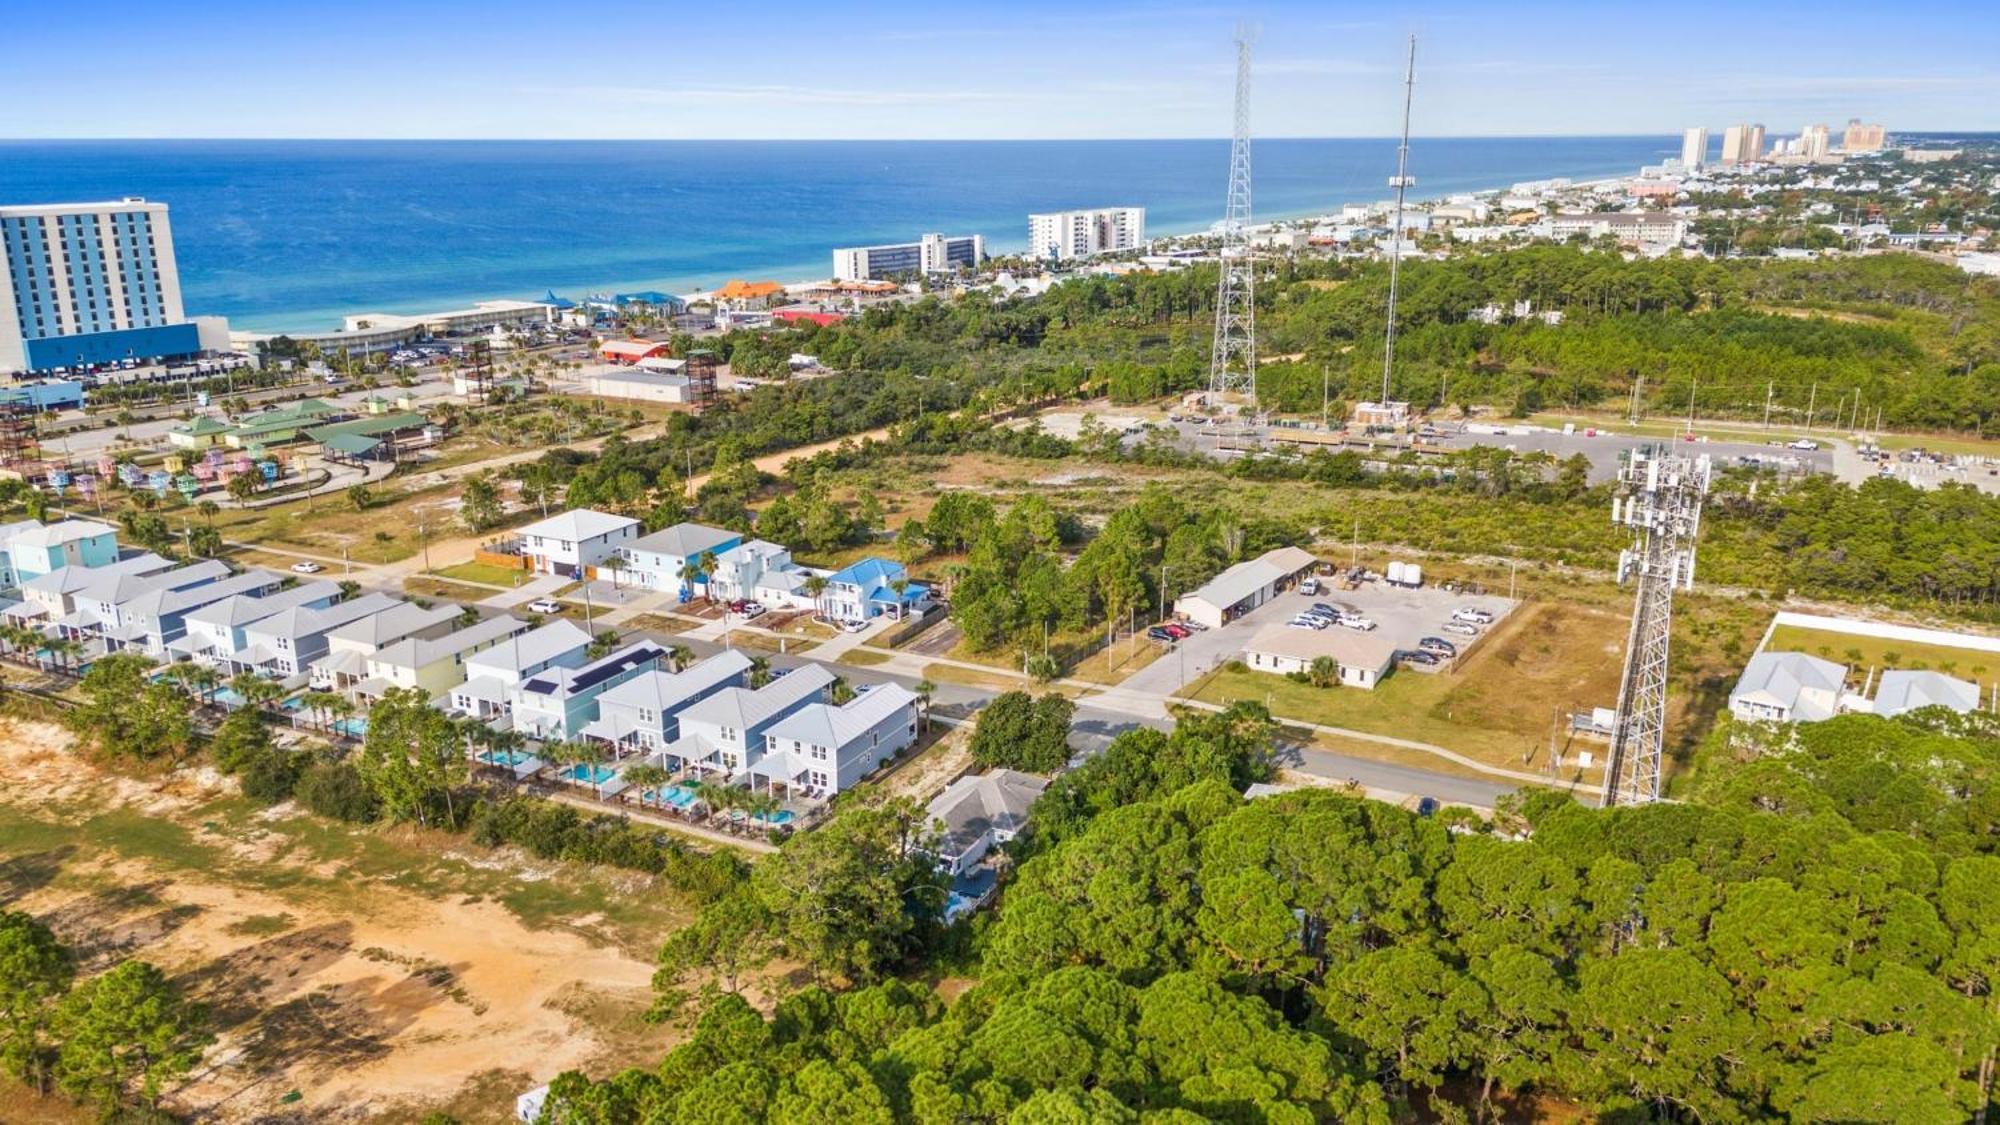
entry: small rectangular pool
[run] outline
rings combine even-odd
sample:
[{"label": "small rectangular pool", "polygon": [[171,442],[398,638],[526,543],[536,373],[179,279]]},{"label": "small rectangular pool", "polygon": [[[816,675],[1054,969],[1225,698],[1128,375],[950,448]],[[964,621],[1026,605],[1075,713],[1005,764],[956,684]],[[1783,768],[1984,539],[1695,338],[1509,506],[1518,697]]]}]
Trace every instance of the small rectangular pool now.
[{"label": "small rectangular pool", "polygon": [[610,780],[616,776],[617,771],[611,767],[599,764],[577,763],[565,769],[561,775],[564,780],[580,784],[600,785]]}]

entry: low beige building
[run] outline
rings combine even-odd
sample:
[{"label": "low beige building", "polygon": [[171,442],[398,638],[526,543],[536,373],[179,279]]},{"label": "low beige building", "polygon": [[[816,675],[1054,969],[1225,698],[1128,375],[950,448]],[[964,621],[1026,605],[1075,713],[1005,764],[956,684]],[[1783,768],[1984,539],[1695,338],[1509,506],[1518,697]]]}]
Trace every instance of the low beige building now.
[{"label": "low beige building", "polygon": [[1279,623],[1262,628],[1245,646],[1244,661],[1251,669],[1277,674],[1307,671],[1317,657],[1330,657],[1338,664],[1340,684],[1372,690],[1392,669],[1396,648],[1380,631],[1356,631],[1336,625],[1318,631]]}]

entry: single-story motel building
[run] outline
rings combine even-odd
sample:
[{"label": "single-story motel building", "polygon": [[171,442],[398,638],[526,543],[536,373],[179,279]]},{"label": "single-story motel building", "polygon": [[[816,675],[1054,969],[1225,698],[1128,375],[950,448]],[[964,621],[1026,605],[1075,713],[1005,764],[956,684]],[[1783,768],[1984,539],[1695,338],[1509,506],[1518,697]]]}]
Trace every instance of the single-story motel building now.
[{"label": "single-story motel building", "polygon": [[1363,632],[1335,626],[1320,630],[1298,628],[1276,622],[1261,629],[1244,647],[1244,662],[1254,670],[1278,674],[1307,671],[1317,657],[1331,657],[1338,667],[1340,685],[1372,690],[1392,669],[1396,651],[1393,643],[1380,630]]},{"label": "single-story motel building", "polygon": [[1178,616],[1211,628],[1219,627],[1269,601],[1318,565],[1319,560],[1309,552],[1297,547],[1284,547],[1267,552],[1256,559],[1234,565],[1201,586],[1176,598],[1173,611]]}]

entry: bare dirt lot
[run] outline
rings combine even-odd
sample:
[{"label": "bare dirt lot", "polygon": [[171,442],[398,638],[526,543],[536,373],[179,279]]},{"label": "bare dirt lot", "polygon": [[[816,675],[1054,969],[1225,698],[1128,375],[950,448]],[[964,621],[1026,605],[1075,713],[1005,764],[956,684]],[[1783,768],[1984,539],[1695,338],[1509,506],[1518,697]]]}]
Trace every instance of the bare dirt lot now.
[{"label": "bare dirt lot", "polygon": [[657,1058],[669,1035],[638,1018],[649,1001],[650,952],[682,914],[671,892],[645,876],[537,862],[509,850],[488,851],[452,835],[336,825],[288,808],[261,809],[233,793],[233,784],[206,771],[181,770],[156,780],[136,780],[97,770],[74,755],[65,732],[45,724],[0,719],[0,908],[34,913],[76,950],[86,973],[131,956],[153,961],[210,1006],[218,1040],[203,1071],[169,1097],[172,1107],[204,1120],[409,1120],[441,1107],[466,1120],[500,1120],[515,1095],[567,1068]]}]

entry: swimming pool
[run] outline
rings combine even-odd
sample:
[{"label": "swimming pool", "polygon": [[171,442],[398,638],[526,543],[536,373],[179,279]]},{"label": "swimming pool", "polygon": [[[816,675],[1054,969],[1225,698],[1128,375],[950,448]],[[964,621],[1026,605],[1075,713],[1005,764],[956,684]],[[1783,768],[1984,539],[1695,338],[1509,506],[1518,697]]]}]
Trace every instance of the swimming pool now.
[{"label": "swimming pool", "polygon": [[477,760],[488,765],[509,768],[513,768],[533,760],[533,755],[521,750],[481,750],[475,755]]},{"label": "swimming pool", "polygon": [[773,814],[759,813],[752,814],[754,819],[766,822],[774,826],[786,825],[796,819],[795,814],[789,810],[781,810]]},{"label": "swimming pool", "polygon": [[346,717],[336,720],[333,725],[335,732],[353,738],[365,738],[368,728],[368,720],[364,717]]},{"label": "swimming pool", "polygon": [[616,770],[608,766],[585,763],[578,763],[567,768],[561,776],[566,780],[583,784],[600,785],[616,777]]},{"label": "swimming pool", "polygon": [[687,809],[697,802],[698,798],[694,791],[682,785],[672,785],[656,791],[658,801],[678,809]]}]

